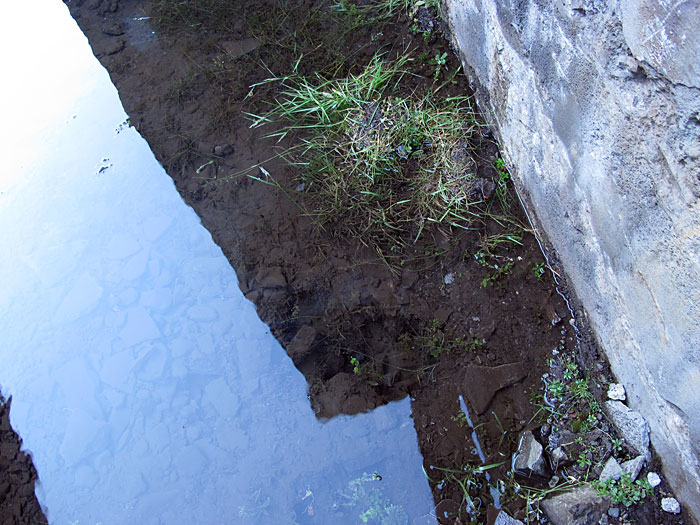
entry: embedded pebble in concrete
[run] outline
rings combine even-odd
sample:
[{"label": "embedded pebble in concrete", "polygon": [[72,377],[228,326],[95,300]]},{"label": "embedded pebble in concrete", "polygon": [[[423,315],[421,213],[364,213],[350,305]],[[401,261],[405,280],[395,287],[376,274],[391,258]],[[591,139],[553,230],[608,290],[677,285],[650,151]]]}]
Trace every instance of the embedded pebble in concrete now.
[{"label": "embedded pebble in concrete", "polygon": [[[407,398],[355,417],[340,416],[322,424],[315,416],[307,398],[307,383],[239,290],[236,274],[192,210],[188,208],[135,129],[124,125],[127,118],[107,75],[93,57],[85,39],[61,2],[34,10],[32,23],[41,26],[43,37],[57,44],[41,52],[62,75],[57,81],[30,56],[23,84],[37,86],[37,105],[49,100],[52,111],[44,114],[46,137],[32,129],[33,155],[12,157],[0,182],[0,254],[0,273],[9,285],[0,286],[0,384],[5,394],[13,396],[12,424],[31,453],[40,479],[38,495],[51,523],[219,523],[223,517],[248,523],[277,523],[309,510],[302,497],[311,490],[317,523],[338,523],[333,500],[364,472],[381,474],[381,496],[402,507],[409,518],[431,514],[432,496],[422,465]],[[270,271],[263,285],[285,285],[284,275]],[[112,167],[99,173],[104,158]]]}]

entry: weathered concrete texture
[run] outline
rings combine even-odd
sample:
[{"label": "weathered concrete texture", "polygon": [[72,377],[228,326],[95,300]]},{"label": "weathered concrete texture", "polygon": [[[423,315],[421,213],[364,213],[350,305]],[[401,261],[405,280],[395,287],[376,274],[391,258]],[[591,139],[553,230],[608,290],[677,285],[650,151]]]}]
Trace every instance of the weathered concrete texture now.
[{"label": "weathered concrete texture", "polygon": [[652,442],[664,462],[666,476],[685,505],[700,517],[700,396],[696,395],[700,379],[700,91],[700,2],[696,1],[628,0],[624,2],[584,0],[448,0],[448,13],[456,44],[478,91],[482,108],[498,133],[507,162],[540,229],[546,233],[619,379],[627,388],[629,406],[643,414],[650,424]]}]

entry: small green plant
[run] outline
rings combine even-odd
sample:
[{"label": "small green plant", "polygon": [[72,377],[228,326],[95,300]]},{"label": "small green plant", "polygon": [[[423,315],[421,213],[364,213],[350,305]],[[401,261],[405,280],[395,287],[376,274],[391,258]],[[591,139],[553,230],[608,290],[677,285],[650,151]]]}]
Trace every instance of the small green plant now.
[{"label": "small green plant", "polygon": [[485,342],[475,337],[469,340],[468,340],[459,337],[455,339],[455,343],[464,347],[466,351],[477,354],[478,350],[483,347],[484,343]]},{"label": "small green plant", "polygon": [[[492,285],[503,276],[506,276],[512,273],[513,264],[514,264],[512,259],[505,257],[499,257],[490,255],[483,249],[477,252],[474,256],[475,259],[479,265],[490,270],[482,280],[481,286],[485,288],[490,285]],[[493,260],[496,262],[491,262]]]},{"label": "small green plant", "polygon": [[437,81],[441,72],[443,68],[447,71],[447,53],[445,52],[441,54],[436,54],[433,59],[431,59],[430,63],[435,66],[434,80]]},{"label": "small green plant", "polygon": [[545,265],[544,261],[539,263],[535,263],[533,266],[533,273],[537,279],[538,280],[542,280],[545,274]]},{"label": "small green plant", "polygon": [[360,364],[359,360],[355,357],[354,356],[350,358],[350,362],[353,367],[353,373],[356,374],[356,375],[360,373]]},{"label": "small green plant", "polygon": [[615,456],[617,456],[622,452],[623,446],[623,440],[614,438],[611,441],[612,449]]},{"label": "small green plant", "polygon": [[548,386],[548,390],[552,397],[559,399],[563,398],[567,391],[566,385],[561,381],[557,379],[553,379]]},{"label": "small green plant", "polygon": [[590,458],[584,453],[580,453],[576,461],[579,466],[579,467],[584,468],[588,467],[592,465],[592,462]]},{"label": "small green plant", "polygon": [[646,479],[632,481],[631,476],[627,473],[622,473],[619,479],[610,478],[604,481],[594,481],[593,486],[601,496],[608,496],[613,504],[622,504],[628,507],[641,502],[653,493],[653,490]]},{"label": "small green plant", "polygon": [[457,423],[457,425],[461,428],[467,427],[468,425],[465,413],[460,410],[455,416],[451,416],[451,420]]}]

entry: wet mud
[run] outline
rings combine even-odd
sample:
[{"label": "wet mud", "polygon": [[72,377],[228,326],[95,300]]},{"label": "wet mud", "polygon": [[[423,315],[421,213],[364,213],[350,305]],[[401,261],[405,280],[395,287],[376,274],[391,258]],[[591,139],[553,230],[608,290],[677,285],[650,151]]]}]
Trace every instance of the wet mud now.
[{"label": "wet mud", "polygon": [[37,474],[29,454],[21,450],[22,440],[12,428],[10,422],[11,398],[6,401],[0,393],[0,523],[9,525],[20,524],[48,524],[46,517],[35,495],[35,484],[37,480]]},{"label": "wet mud", "polygon": [[[419,92],[441,82],[444,96],[469,94],[469,87],[443,35],[440,20],[426,12],[400,13],[388,22],[368,21],[364,12],[331,12],[329,2],[295,1],[291,2],[247,1],[148,2],[131,0],[71,0],[66,3],[117,87],[131,124],[138,129],[174,181],[182,197],[194,209],[237,271],[241,288],[308,381],[310,401],[319,419],[362,412],[410,395],[416,431],[441,523],[487,522],[488,484],[469,490],[477,508],[467,513],[464,490],[458,483],[445,483],[445,471],[488,464],[492,479],[508,480],[519,432],[541,425],[529,396],[540,390],[552,351],[582,353],[567,304],[560,294],[511,187],[507,211],[510,223],[486,218],[467,230],[440,225],[423,232],[418,242],[394,250],[388,243],[368,244],[336,223],[321,227],[305,212],[307,201],[298,171],[281,158],[296,138],[291,136],[280,143],[265,136],[275,129],[252,127],[248,114],[262,115],[277,95],[275,83],[259,84],[267,79],[295,73],[340,78],[363,68],[379,50],[390,57],[408,51],[413,58],[412,75],[405,80],[404,93]],[[470,138],[469,149],[479,179],[495,185],[499,181],[498,148],[487,128],[482,127]],[[521,499],[503,497],[500,504],[517,518],[526,516]],[[587,345],[582,364],[608,372],[592,345]],[[465,399],[473,424],[466,425],[459,398]],[[267,173],[274,178],[274,185],[262,183]],[[499,241],[516,234],[518,243]]]}]

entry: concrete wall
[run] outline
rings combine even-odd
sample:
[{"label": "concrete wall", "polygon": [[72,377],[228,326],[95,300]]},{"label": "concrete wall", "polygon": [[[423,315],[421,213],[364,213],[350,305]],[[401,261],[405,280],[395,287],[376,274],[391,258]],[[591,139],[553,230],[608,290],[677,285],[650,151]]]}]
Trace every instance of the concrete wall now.
[{"label": "concrete wall", "polygon": [[664,462],[664,471],[680,499],[698,519],[700,515],[700,241],[700,2],[655,0],[447,0],[447,10],[455,42],[478,94],[481,107],[502,141],[504,153],[530,209],[556,251],[562,265],[618,378],[627,386],[630,405],[645,415],[652,429],[652,442]]}]

